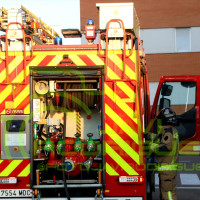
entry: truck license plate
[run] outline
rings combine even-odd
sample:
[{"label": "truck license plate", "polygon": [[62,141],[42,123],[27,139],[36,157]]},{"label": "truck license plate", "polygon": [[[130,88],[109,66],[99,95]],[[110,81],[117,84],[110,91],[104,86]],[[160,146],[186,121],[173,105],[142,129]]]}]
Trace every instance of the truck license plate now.
[{"label": "truck license plate", "polygon": [[0,197],[32,197],[32,190],[28,189],[1,189],[0,192]]}]

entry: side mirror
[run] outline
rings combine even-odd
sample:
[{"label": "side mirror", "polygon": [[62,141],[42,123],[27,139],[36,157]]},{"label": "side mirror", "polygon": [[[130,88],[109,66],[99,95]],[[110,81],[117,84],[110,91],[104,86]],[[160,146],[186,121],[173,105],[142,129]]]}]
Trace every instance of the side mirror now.
[{"label": "side mirror", "polygon": [[164,96],[170,96],[172,92],[173,88],[173,86],[171,85],[163,84],[161,90],[161,95]]},{"label": "side mirror", "polygon": [[165,98],[161,98],[160,100],[159,107],[159,111],[164,108],[169,108],[171,104],[171,103],[170,99]]}]

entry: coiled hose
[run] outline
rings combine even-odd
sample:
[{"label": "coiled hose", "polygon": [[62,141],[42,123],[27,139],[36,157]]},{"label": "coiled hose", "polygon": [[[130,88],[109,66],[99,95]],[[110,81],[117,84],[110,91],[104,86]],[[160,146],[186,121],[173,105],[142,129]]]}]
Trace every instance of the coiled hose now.
[{"label": "coiled hose", "polygon": [[[94,92],[90,91],[78,91],[68,92],[64,91],[64,96],[60,95],[59,99],[60,98],[59,102],[62,102],[62,105],[59,105],[69,110],[81,111],[83,107],[87,107],[90,108],[94,107],[95,101],[95,97]],[[65,84],[67,83],[63,84],[66,85],[66,90],[75,89],[83,89],[81,84]],[[94,85],[92,84],[85,84],[85,89],[94,89]],[[56,100],[52,101],[55,108],[56,108]],[[67,102],[64,102],[64,98],[65,100]],[[65,95],[65,99],[64,97]]]}]

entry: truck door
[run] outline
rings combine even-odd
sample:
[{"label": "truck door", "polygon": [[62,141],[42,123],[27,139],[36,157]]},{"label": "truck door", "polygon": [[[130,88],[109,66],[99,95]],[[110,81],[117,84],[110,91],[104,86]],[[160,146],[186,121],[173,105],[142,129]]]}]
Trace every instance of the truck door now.
[{"label": "truck door", "polygon": [[198,139],[199,131],[198,126],[199,128],[199,120],[198,113],[199,107],[197,99],[199,98],[197,91],[198,84],[197,83],[198,79],[197,76],[188,77],[182,76],[177,77],[173,76],[174,77],[162,77],[159,84],[152,109],[152,118],[154,118],[162,108],[170,107],[176,112],[178,121],[178,125],[176,127],[179,133],[180,147],[180,154],[191,153],[195,153],[195,154],[200,152],[200,144]]}]

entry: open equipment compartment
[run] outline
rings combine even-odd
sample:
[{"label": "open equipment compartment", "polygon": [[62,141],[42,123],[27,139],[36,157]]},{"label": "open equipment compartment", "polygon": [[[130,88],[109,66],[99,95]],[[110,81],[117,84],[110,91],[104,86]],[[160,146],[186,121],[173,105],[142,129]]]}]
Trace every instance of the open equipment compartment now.
[{"label": "open equipment compartment", "polygon": [[[36,193],[43,197],[53,197],[56,195],[62,197],[70,195],[70,197],[83,196],[88,196],[88,192],[84,189],[89,187],[91,196],[95,196],[97,189],[101,189],[104,184],[100,181],[103,174],[104,159],[103,154],[103,137],[102,130],[104,130],[103,115],[104,110],[102,106],[104,102],[102,92],[103,90],[104,76],[103,72],[104,66],[53,67],[36,67],[30,67],[31,85],[30,83],[31,97],[31,111],[32,115],[31,126],[32,139],[31,166],[31,183]],[[46,189],[53,188],[50,190]]]}]

